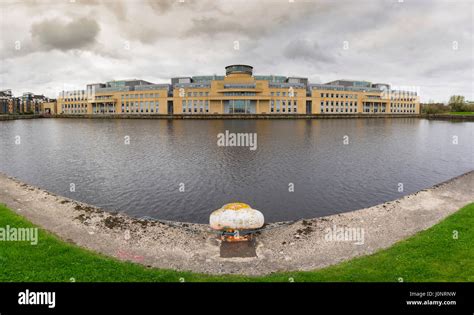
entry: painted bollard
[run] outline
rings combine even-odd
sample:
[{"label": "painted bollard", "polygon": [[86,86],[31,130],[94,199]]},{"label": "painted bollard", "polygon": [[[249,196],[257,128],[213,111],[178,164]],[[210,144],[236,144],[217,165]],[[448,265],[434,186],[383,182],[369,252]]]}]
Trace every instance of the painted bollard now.
[{"label": "painted bollard", "polygon": [[251,237],[251,233],[244,233],[244,232],[261,228],[264,224],[264,216],[260,211],[251,208],[248,204],[242,203],[230,203],[211,213],[210,218],[210,227],[215,230],[223,231],[222,240],[227,241],[248,241]]}]

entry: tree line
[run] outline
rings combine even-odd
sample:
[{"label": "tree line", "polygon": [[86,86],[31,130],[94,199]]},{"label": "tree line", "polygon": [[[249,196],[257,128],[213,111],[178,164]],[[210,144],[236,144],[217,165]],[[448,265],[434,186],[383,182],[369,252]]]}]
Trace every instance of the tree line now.
[{"label": "tree line", "polygon": [[458,95],[451,96],[447,105],[443,103],[439,103],[421,104],[421,112],[428,114],[434,114],[454,112],[474,112],[474,103],[466,101],[464,96]]}]

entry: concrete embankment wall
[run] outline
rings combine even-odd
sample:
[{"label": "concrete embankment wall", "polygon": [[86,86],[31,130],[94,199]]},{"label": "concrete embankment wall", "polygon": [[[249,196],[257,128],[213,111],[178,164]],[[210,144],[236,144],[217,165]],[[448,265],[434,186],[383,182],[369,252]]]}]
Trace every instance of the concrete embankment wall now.
[{"label": "concrete embankment wall", "polygon": [[40,118],[47,118],[94,119],[202,119],[210,120],[215,119],[354,119],[377,118],[421,118],[433,120],[471,121],[474,121],[474,115],[447,115],[439,114],[435,115],[423,114],[280,114],[276,115],[264,114],[247,114],[243,115],[235,114],[195,114],[189,115],[177,114],[173,115],[153,114],[76,114],[72,115],[68,114],[63,114],[59,115],[0,115],[0,121],[5,120],[27,119]]},{"label": "concrete embankment wall", "polygon": [[419,116],[422,118],[433,120],[445,120],[470,121],[474,121],[474,115],[461,115],[441,114],[423,114]]},{"label": "concrete embankment wall", "polygon": [[0,115],[0,121],[11,120],[24,119],[28,119],[41,118],[41,116],[39,115]]},{"label": "concrete embankment wall", "polygon": [[346,114],[323,114],[325,115],[315,114],[310,115],[304,114],[277,114],[273,115],[267,114],[245,114],[241,115],[237,114],[195,114],[189,115],[177,114],[173,115],[151,114],[147,114],[143,115],[139,114],[133,114],[129,115],[125,114],[107,114],[93,115],[89,114],[83,115],[66,115],[55,115],[54,118],[82,118],[105,119],[164,119],[333,119],[368,118],[419,118],[421,115],[409,114]]}]

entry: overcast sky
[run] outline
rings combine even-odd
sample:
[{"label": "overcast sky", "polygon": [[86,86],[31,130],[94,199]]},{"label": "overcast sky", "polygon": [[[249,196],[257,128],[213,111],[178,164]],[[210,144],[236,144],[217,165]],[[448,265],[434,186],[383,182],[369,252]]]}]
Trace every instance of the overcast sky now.
[{"label": "overcast sky", "polygon": [[223,75],[225,65],[240,63],[253,65],[255,74],[270,74],[308,77],[310,82],[319,83],[339,79],[350,79],[389,83],[393,86],[418,90],[422,101],[447,101],[451,94],[461,94],[474,101],[474,43],[473,39],[474,19],[474,1],[437,0],[338,1],[266,0],[261,1],[203,0],[128,0],[124,1],[106,0],[0,0],[1,18],[0,48],[1,52],[0,89],[11,88],[16,96],[27,91],[54,97],[62,90],[83,89],[87,83],[136,78],[167,84],[172,76],[216,74]]}]

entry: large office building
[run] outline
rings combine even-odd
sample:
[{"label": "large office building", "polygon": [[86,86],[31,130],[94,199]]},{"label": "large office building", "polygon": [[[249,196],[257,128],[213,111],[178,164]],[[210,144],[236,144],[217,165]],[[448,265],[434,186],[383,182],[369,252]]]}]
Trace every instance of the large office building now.
[{"label": "large office building", "polygon": [[392,90],[388,84],[378,83],[374,84],[366,81],[336,80],[325,84],[310,84],[307,78],[270,75],[253,75],[253,67],[246,65],[230,65],[225,68],[225,76],[214,75],[171,78],[171,84],[155,84],[142,80],[125,80],[102,83],[88,84],[84,90],[62,92],[58,98],[57,109],[59,114],[142,114],[146,115],[167,114],[183,115],[230,114],[269,114],[273,115],[310,114],[342,114],[373,113],[420,114],[419,97],[416,92]]}]

